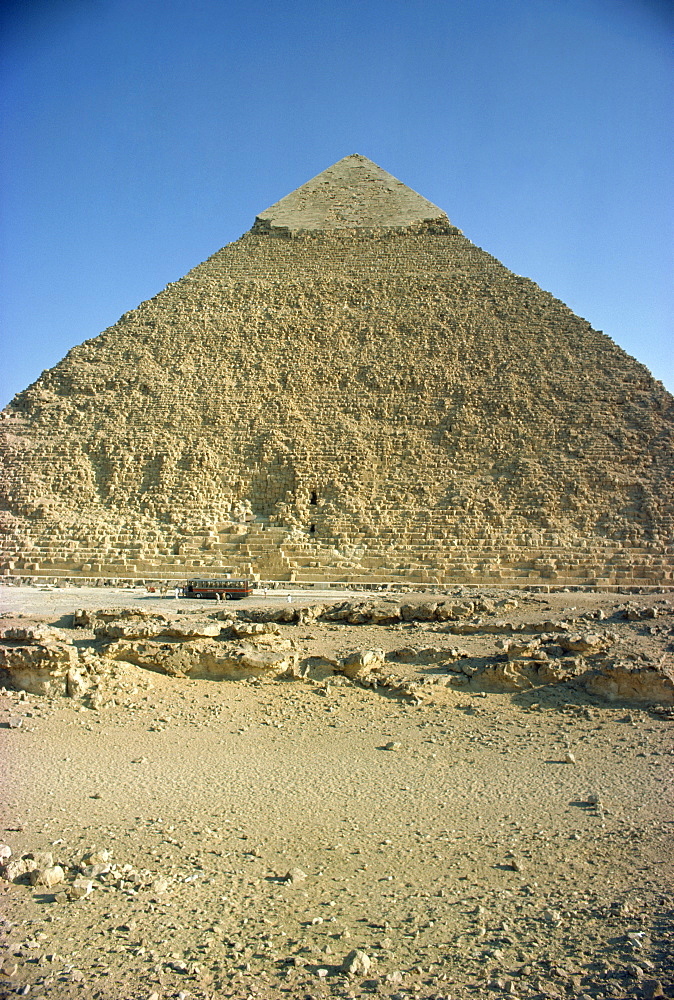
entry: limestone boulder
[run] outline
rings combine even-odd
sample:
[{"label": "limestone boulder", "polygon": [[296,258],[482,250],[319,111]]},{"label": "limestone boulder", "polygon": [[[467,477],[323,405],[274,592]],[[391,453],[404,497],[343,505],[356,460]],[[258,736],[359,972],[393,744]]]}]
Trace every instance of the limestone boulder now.
[{"label": "limestone boulder", "polygon": [[297,622],[304,624],[308,624],[320,618],[324,613],[327,607],[323,604],[316,604],[299,608],[298,611]]},{"label": "limestone boulder", "polygon": [[330,622],[341,621],[347,622],[354,613],[357,614],[358,603],[348,601],[344,601],[332,605],[326,608],[322,615],[322,620]]},{"label": "limestone boulder", "polygon": [[72,698],[79,698],[86,694],[92,684],[92,677],[86,670],[79,667],[71,666],[68,670],[65,677],[66,689],[66,694]]},{"label": "limestone boulder", "polygon": [[43,886],[49,888],[64,881],[65,875],[64,869],[59,865],[53,865],[34,869],[29,874],[29,880],[31,885],[36,886]]},{"label": "limestone boulder", "polygon": [[15,882],[24,881],[29,874],[38,869],[38,864],[29,854],[22,857],[9,861],[0,867],[0,877],[6,881],[11,882]]},{"label": "limestone boulder", "polygon": [[[313,614],[313,608],[322,609],[322,605],[300,608],[291,604],[284,603],[279,608],[263,608],[239,610],[238,615],[240,620],[258,623],[270,623],[293,624],[301,620],[308,621],[320,614],[320,610]],[[215,615],[219,620],[228,621],[232,620],[232,611],[223,609]]]},{"label": "limestone boulder", "polygon": [[602,666],[586,672],[581,679],[585,690],[610,702],[629,702],[674,705],[674,669],[671,664],[638,664],[629,661],[615,660],[607,660]]},{"label": "limestone boulder", "polygon": [[343,972],[352,977],[367,975],[370,970],[372,962],[369,956],[363,950],[354,949],[345,956],[340,967]]},{"label": "limestone boulder", "polygon": [[405,663],[412,663],[416,662],[419,651],[417,647],[409,646],[405,646],[403,647],[398,647],[386,653],[386,659],[390,661]]},{"label": "limestone boulder", "polygon": [[585,665],[581,657],[567,658],[536,664],[535,671],[536,682],[543,685],[552,685],[566,683],[574,683],[576,678],[583,674]]},{"label": "limestone boulder", "polygon": [[273,635],[274,636],[281,634],[281,630],[276,623],[270,622],[249,622],[237,621],[231,623],[228,628],[228,634],[237,638],[243,638],[267,636]]},{"label": "limestone boulder", "polygon": [[472,675],[472,686],[481,689],[495,692],[524,690],[532,688],[534,685],[530,675],[531,667],[528,661],[509,660],[503,663],[497,663],[489,666],[477,674]]},{"label": "limestone boulder", "polygon": [[446,624],[443,630],[452,634],[459,635],[472,635],[480,633],[492,633],[496,634],[504,629],[497,623],[491,626],[486,626],[478,621],[452,621]]},{"label": "limestone boulder", "polygon": [[197,638],[214,638],[220,635],[221,627],[219,624],[211,622],[196,622],[184,623],[173,621],[162,628],[160,635],[183,640]]},{"label": "limestone boulder", "polygon": [[401,611],[400,606],[397,602],[380,600],[381,601],[366,601],[351,603],[346,606],[340,618],[350,624],[372,624],[381,625],[398,623],[401,619]]},{"label": "limestone boulder", "polygon": [[147,622],[140,619],[133,622],[120,622],[116,621],[97,623],[94,628],[94,633],[97,639],[105,640],[120,639],[132,639],[151,638],[159,636],[162,631],[162,625],[155,622]]},{"label": "limestone boulder", "polygon": [[559,620],[545,619],[540,624],[531,626],[531,628],[539,632],[552,633],[564,633],[568,632],[570,627],[574,624],[575,620],[574,618],[560,621]]},{"label": "limestone boulder", "polygon": [[568,658],[549,662],[543,662],[528,658],[514,658],[504,662],[496,662],[475,673],[472,677],[472,687],[490,691],[513,691],[530,689],[535,687],[574,683],[577,677],[584,672],[585,666],[581,658],[576,660]]},{"label": "limestone boulder", "polygon": [[284,623],[294,623],[299,621],[300,609],[290,604],[286,604],[281,607],[270,612],[267,620],[271,622]]},{"label": "limestone boulder", "polygon": [[234,666],[237,676],[252,676],[290,674],[296,674],[299,658],[296,653],[285,650],[272,650],[248,649],[242,648],[237,654]]},{"label": "limestone boulder", "polygon": [[[495,613],[497,605],[495,601],[484,597],[481,597],[470,603],[474,603],[474,611],[482,614],[484,613],[491,614]],[[502,606],[502,602],[499,602],[499,606]],[[517,602],[515,602],[515,606],[517,606]]]},{"label": "limestone boulder", "polygon": [[671,613],[671,608],[666,607],[663,609],[655,606],[643,608],[628,604],[620,611],[620,617],[630,621],[636,621],[654,619],[663,613]]},{"label": "limestone boulder", "polygon": [[522,659],[537,658],[546,659],[545,654],[540,657],[541,649],[541,642],[539,638],[532,639],[518,638],[510,638],[497,641],[496,645],[504,651],[508,659],[512,661]]},{"label": "limestone boulder", "polygon": [[449,649],[435,646],[423,647],[408,647],[399,647],[390,651],[386,655],[386,660],[404,663],[417,664],[435,664],[440,665],[453,662],[467,654],[456,647]]},{"label": "limestone boulder", "polygon": [[590,655],[599,653],[611,647],[616,642],[616,637],[613,633],[603,632],[585,632],[581,633],[573,633],[561,634],[556,637],[557,643],[566,651],[577,654]]},{"label": "limestone boulder", "polygon": [[52,642],[47,644],[34,643],[29,645],[0,646],[0,682],[11,688],[27,691],[34,694],[67,694],[67,678],[70,671],[78,669],[79,661],[77,649],[71,644],[64,642]]},{"label": "limestone boulder", "polygon": [[367,674],[383,666],[384,660],[384,651],[379,648],[363,648],[350,653],[339,660],[337,666],[337,671],[352,679],[361,679]]},{"label": "limestone boulder", "polygon": [[438,602],[424,602],[417,604],[403,604],[401,607],[401,616],[404,621],[432,621],[435,619],[438,606]]},{"label": "limestone boulder", "polygon": [[[452,601],[444,601],[437,605],[435,612],[435,617],[440,620],[445,621],[456,621],[470,617],[477,611],[474,601],[464,601],[460,602]],[[495,609],[492,601],[480,601],[481,606],[480,610],[491,611]]]}]

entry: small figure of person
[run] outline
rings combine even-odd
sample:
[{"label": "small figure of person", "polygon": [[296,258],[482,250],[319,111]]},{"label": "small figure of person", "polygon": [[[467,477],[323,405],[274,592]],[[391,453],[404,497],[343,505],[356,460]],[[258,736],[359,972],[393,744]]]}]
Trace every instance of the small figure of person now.
[{"label": "small figure of person", "polygon": [[177,585],[174,590],[175,600],[179,599],[180,593],[180,589]]},{"label": "small figure of person", "polygon": [[291,604],[293,599],[291,594],[288,594],[287,598],[287,602],[290,604]]}]

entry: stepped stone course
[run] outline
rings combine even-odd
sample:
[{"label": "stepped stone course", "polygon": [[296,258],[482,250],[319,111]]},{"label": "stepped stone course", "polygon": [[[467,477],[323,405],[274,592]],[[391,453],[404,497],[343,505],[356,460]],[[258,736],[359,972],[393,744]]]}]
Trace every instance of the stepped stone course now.
[{"label": "stepped stone course", "polygon": [[361,156],[348,157],[259,215],[251,230],[68,355],[10,403],[0,421],[3,478],[0,498],[1,564],[5,576],[156,578],[233,575],[292,581],[433,584],[663,585],[674,578],[674,400],[644,367],[535,283],[512,273],[461,234],[442,211]]}]

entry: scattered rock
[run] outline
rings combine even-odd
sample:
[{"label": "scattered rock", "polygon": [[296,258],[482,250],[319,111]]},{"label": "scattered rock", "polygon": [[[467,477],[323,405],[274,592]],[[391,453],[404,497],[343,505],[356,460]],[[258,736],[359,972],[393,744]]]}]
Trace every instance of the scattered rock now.
[{"label": "scattered rock", "polygon": [[100,849],[84,855],[81,862],[86,865],[104,864],[110,861],[111,857],[111,852],[107,849]]},{"label": "scattered rock", "polygon": [[62,867],[58,865],[53,865],[49,867],[38,868],[31,871],[29,877],[31,885],[36,886],[45,886],[49,888],[63,881],[65,877],[65,873]]},{"label": "scattered rock", "polygon": [[284,881],[288,884],[296,885],[307,880],[307,875],[301,868],[296,867],[289,870],[284,877]]},{"label": "scattered rock", "polygon": [[67,897],[70,901],[76,901],[84,898],[90,894],[93,890],[94,884],[92,880],[84,877],[78,877],[69,885],[66,891]]},{"label": "scattered rock", "polygon": [[367,975],[371,967],[371,959],[363,950],[354,949],[345,957],[341,965],[341,970],[351,976],[356,976]]},{"label": "scattered rock", "polygon": [[8,861],[7,863],[0,868],[0,876],[7,881],[14,882],[23,880],[26,875],[38,868],[38,863],[29,855],[25,855],[18,859]]},{"label": "scattered rock", "polygon": [[663,998],[666,996],[661,981],[656,979],[648,979],[641,982],[641,995],[647,1000],[656,1000],[656,998]]},{"label": "scattered rock", "polygon": [[547,908],[542,913],[542,917],[545,922],[550,925],[556,927],[560,925],[562,921],[562,915],[558,910]]}]

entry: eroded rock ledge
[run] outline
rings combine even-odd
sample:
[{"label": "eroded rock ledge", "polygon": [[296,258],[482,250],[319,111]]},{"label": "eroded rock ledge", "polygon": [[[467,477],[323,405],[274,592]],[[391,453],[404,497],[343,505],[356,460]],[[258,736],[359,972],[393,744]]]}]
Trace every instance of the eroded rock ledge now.
[{"label": "eroded rock ledge", "polygon": [[[578,617],[518,623],[498,616],[517,607],[515,599],[496,601],[479,598],[475,600],[404,603],[385,599],[267,608],[168,615],[142,609],[118,608],[73,612],[70,628],[11,623],[0,630],[0,681],[6,685],[39,694],[87,697],[95,708],[106,701],[117,670],[129,664],[176,677],[236,679],[268,677],[314,681],[333,678],[420,701],[438,685],[477,691],[520,691],[538,687],[567,687],[606,700],[674,705],[674,669],[671,655],[649,660],[621,650],[618,633],[604,622],[605,614],[599,609]],[[493,652],[478,657],[457,646],[412,644],[387,649],[362,643],[359,625],[396,629],[415,624],[440,634],[491,637]],[[293,626],[324,623],[338,629],[340,651],[333,655],[309,656]],[[665,601],[647,609],[626,605],[614,612],[614,619],[640,622],[657,618],[672,619],[672,605]]]}]

